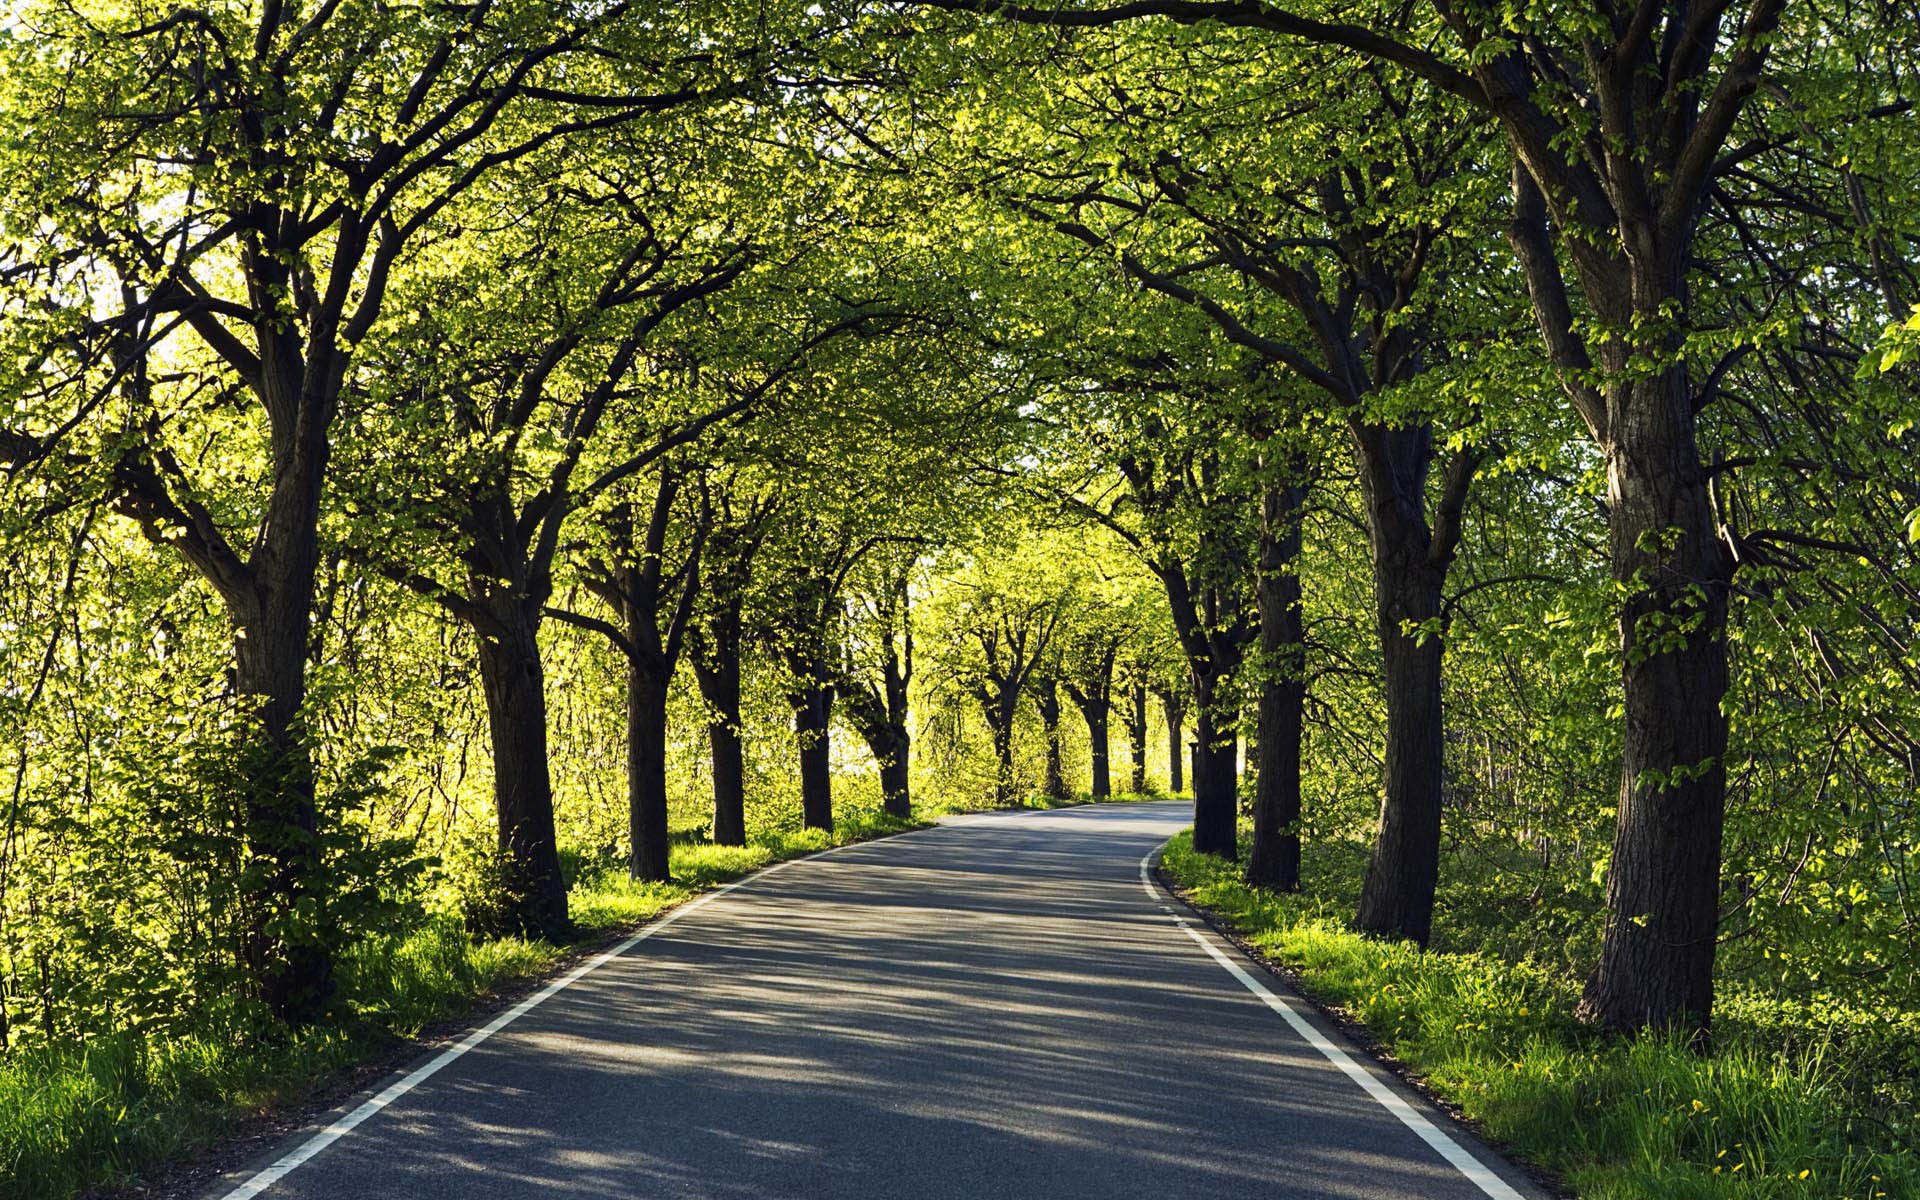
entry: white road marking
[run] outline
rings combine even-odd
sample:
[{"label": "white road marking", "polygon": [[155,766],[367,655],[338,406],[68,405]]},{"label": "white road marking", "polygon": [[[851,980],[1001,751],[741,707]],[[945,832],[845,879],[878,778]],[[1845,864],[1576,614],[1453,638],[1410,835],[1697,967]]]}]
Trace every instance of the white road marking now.
[{"label": "white road marking", "polygon": [[1157,847],[1139,862],[1140,879],[1148,895],[1201,948],[1239,982],[1285,1020],[1293,1030],[1438,1153],[1448,1163],[1493,1200],[1525,1200],[1521,1194],[1468,1152],[1465,1148],[1326,1037],[1295,1008],[1199,932],[1186,917],[1164,903],[1150,875],[1151,862],[1160,852]]},{"label": "white road marking", "polygon": [[678,906],[617,945],[562,976],[393,1083],[271,1164],[223,1195],[220,1200],[251,1200],[359,1125],[557,993],[661,931],[688,914],[749,883],[789,866],[866,843],[854,842],[775,863]]}]

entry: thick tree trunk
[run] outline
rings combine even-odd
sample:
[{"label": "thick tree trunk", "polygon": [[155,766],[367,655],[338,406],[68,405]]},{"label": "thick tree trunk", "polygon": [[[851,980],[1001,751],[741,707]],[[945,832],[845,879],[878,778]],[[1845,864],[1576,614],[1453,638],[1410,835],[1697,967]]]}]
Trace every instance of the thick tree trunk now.
[{"label": "thick tree trunk", "polygon": [[1003,703],[996,699],[985,699],[983,703],[983,710],[989,726],[996,766],[994,789],[994,802],[997,808],[1012,805],[1015,777],[1013,754],[1013,740],[1016,711],[1012,703]]},{"label": "thick tree trunk", "polygon": [[[1384,790],[1373,851],[1355,922],[1364,933],[1426,944],[1430,935],[1439,857],[1444,759],[1442,699],[1443,641],[1432,625],[1440,616],[1445,572],[1429,563],[1426,537],[1396,539],[1378,532],[1375,537],[1376,626],[1382,655],[1387,730]],[[1424,638],[1402,631],[1408,621],[1428,630]]]},{"label": "thick tree trunk", "polygon": [[1196,851],[1232,860],[1237,858],[1238,772],[1238,748],[1235,733],[1219,728],[1211,682],[1197,688],[1197,727],[1193,774],[1194,800],[1193,844]]},{"label": "thick tree trunk", "polygon": [[712,839],[716,844],[738,846],[746,844],[744,801],[744,764],[741,733],[741,658],[742,634],[737,607],[723,607],[696,629],[692,660],[697,684],[709,711],[707,730],[711,757],[713,801]]},{"label": "thick tree trunk", "polygon": [[316,783],[310,748],[299,728],[311,618],[313,569],[295,566],[278,588],[265,589],[260,602],[235,615],[236,691],[250,705],[252,721],[241,757],[246,776],[245,831],[250,857],[269,866],[249,892],[244,957],[264,1003],[275,1016],[298,1026],[318,1019],[335,990],[331,951],[325,928],[283,929],[285,916],[308,909],[309,882],[319,867]]},{"label": "thick tree trunk", "polygon": [[1110,703],[1099,699],[1080,706],[1088,731],[1090,742],[1090,795],[1094,797],[1106,797],[1111,794],[1109,737]]},{"label": "thick tree trunk", "polygon": [[1257,762],[1252,845],[1247,870],[1248,883],[1281,891],[1297,891],[1300,885],[1301,845],[1299,826],[1302,812],[1300,778],[1304,704],[1302,587],[1297,568],[1301,542],[1300,514],[1305,498],[1302,488],[1268,489],[1263,496],[1257,591],[1263,671],[1258,702]]},{"label": "thick tree trunk", "polygon": [[654,667],[629,658],[627,672],[628,774],[630,813],[630,877],[635,881],[660,882],[670,878],[666,758],[668,683]]},{"label": "thick tree trunk", "polygon": [[712,841],[718,845],[742,846],[746,844],[744,801],[744,760],[736,707],[735,716],[731,718],[717,716],[710,718],[707,728],[711,761],[713,801]]},{"label": "thick tree trunk", "polygon": [[1129,791],[1137,796],[1147,792],[1147,695],[1144,683],[1135,683],[1128,689],[1127,706],[1123,714],[1123,721],[1129,741],[1130,764]]},{"label": "thick tree trunk", "polygon": [[537,641],[538,621],[508,605],[494,611],[502,627],[500,636],[479,638],[479,663],[489,715],[502,886],[501,931],[559,941],[571,934],[565,886],[558,856],[549,772],[543,666]]},{"label": "thick tree trunk", "polygon": [[801,786],[802,824],[806,828],[832,832],[833,822],[831,788],[831,749],[830,732],[832,693],[827,687],[808,686],[793,696]]},{"label": "thick tree trunk", "polygon": [[1728,727],[1722,704],[1728,684],[1727,597],[1733,560],[1719,539],[1696,443],[1692,400],[1683,368],[1627,385],[1610,398],[1608,460],[1613,574],[1629,595],[1619,619],[1625,696],[1624,756],[1613,855],[1607,878],[1607,920],[1602,955],[1579,1006],[1584,1019],[1622,1032],[1651,1027],[1693,1033],[1703,1045],[1710,1027],[1718,920]]},{"label": "thick tree trunk", "polygon": [[883,811],[890,816],[903,820],[912,819],[910,775],[910,735],[906,729],[896,727],[894,745],[890,756],[881,763],[880,771],[883,805]]}]

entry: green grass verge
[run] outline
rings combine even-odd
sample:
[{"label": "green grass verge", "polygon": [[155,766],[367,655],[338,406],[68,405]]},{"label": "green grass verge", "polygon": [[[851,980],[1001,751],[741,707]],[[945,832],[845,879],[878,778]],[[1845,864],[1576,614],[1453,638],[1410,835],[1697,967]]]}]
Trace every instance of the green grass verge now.
[{"label": "green grass verge", "polygon": [[1734,1000],[1735,1015],[1720,1023],[1712,1056],[1697,1056],[1673,1040],[1649,1038],[1628,1042],[1598,1036],[1572,1019],[1578,986],[1563,974],[1470,952],[1439,953],[1362,938],[1349,930],[1324,900],[1248,888],[1235,865],[1193,852],[1189,833],[1172,840],[1162,860],[1166,875],[1190,898],[1228,923],[1265,957],[1294,971],[1311,994],[1365,1025],[1378,1042],[1505,1147],[1561,1177],[1583,1200],[1873,1200],[1920,1197],[1920,1118],[1912,1093],[1887,1094],[1866,1063],[1831,1035],[1782,1041],[1759,1032],[1767,1023],[1738,1015],[1753,999]]},{"label": "green grass verge", "polygon": [[517,939],[475,941],[452,917],[439,916],[402,935],[356,945],[340,963],[344,1018],[332,1025],[245,1039],[187,1034],[163,1038],[122,1035],[61,1052],[20,1053],[0,1063],[0,1197],[51,1200],[130,1183],[146,1171],[212,1143],[243,1119],[299,1105],[344,1070],[391,1052],[430,1025],[460,1018],[491,993],[548,974],[582,944],[596,943],[723,883],[782,859],[928,824],[858,816],[842,820],[831,837],[816,831],[768,831],[740,849],[679,841],[670,849],[674,883],[636,886],[617,871],[576,880],[569,903],[581,940],[571,947]]}]

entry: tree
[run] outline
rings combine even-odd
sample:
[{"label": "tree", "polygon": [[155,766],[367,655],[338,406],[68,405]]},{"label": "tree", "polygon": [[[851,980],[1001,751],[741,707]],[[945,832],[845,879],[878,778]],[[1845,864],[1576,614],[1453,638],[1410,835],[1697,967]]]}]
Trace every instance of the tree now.
[{"label": "tree", "polygon": [[699,563],[703,540],[712,520],[706,501],[686,524],[685,544],[676,563],[668,568],[668,541],[676,505],[686,483],[686,467],[672,463],[662,466],[645,525],[636,529],[633,498],[621,498],[612,505],[605,519],[607,559],[587,562],[581,574],[588,587],[619,616],[617,625],[558,609],[550,610],[554,617],[601,632],[626,659],[627,770],[629,798],[630,878],[653,883],[670,879],[666,747],[669,689],[693,616],[699,585]]},{"label": "tree", "polygon": [[874,584],[862,595],[864,639],[847,647],[846,664],[838,687],[845,711],[868,746],[880,770],[883,807],[888,814],[904,820],[911,817],[911,739],[909,698],[913,675],[913,638],[910,584],[918,548],[887,557],[876,566]]},{"label": "tree", "polygon": [[[617,3],[562,28],[528,5],[524,21],[490,6],[424,15],[348,6],[176,12],[152,23],[133,13],[106,13],[104,26],[53,4],[30,14],[42,37],[71,45],[80,86],[38,89],[34,122],[64,153],[38,163],[40,198],[63,216],[41,246],[38,268],[78,304],[42,351],[44,400],[106,370],[118,383],[135,436],[92,450],[121,507],[189,561],[220,595],[232,628],[236,685],[251,707],[253,793],[247,820],[258,870],[248,956],[267,1006],[289,1021],[313,1019],[331,990],[330,949],[274,915],[309,906],[317,827],[311,746],[301,723],[332,433],[363,342],[376,333],[394,274],[449,206],[498,169],[571,134],[739,93],[744,82],[663,50],[683,34],[630,20],[631,6]],[[176,348],[213,387],[251,397],[272,452],[232,506],[186,466],[152,384],[151,358]],[[48,435],[20,428],[4,439],[16,458],[69,452],[97,404],[86,399]],[[117,295],[119,308],[105,319],[83,318],[94,296]],[[393,89],[387,72],[403,72],[410,85]],[[143,165],[160,161],[181,167],[153,174]]]}]

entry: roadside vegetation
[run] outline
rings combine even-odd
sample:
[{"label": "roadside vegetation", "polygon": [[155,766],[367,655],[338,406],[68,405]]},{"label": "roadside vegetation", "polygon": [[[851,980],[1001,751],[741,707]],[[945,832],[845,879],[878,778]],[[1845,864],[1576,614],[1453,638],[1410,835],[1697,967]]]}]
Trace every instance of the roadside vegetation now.
[{"label": "roadside vegetation", "polygon": [[[1593,1195],[1895,1195],[1912,1180],[1912,1020],[1920,998],[1920,29],[1912,0],[1683,0],[1613,3],[828,0],[389,3],[384,0],[11,0],[0,20],[0,1188],[47,1200],[181,1153],[235,1112],[261,1111],[699,888],[783,855],[955,810],[1159,793],[1192,796],[1194,867],[1318,949],[1384,1038]],[[1389,966],[1441,989],[1404,1001]]]},{"label": "roadside vegetation", "polygon": [[1441,886],[1436,907],[1448,936],[1431,948],[1367,938],[1353,932],[1344,913],[1358,893],[1364,846],[1318,845],[1306,857],[1307,890],[1291,896],[1251,887],[1231,864],[1193,851],[1189,833],[1170,842],[1160,863],[1178,890],[1293,979],[1314,1000],[1364,1027],[1365,1034],[1501,1147],[1551,1173],[1575,1194],[1596,1200],[1852,1197],[1860,1200],[1920,1196],[1920,1011],[1856,1006],[1838,998],[1813,1006],[1780,999],[1764,980],[1724,979],[1716,1052],[1704,1058],[1679,1037],[1651,1035],[1629,1042],[1598,1036],[1575,1017],[1580,989],[1552,958],[1521,952],[1534,912],[1492,902],[1468,886]]}]

